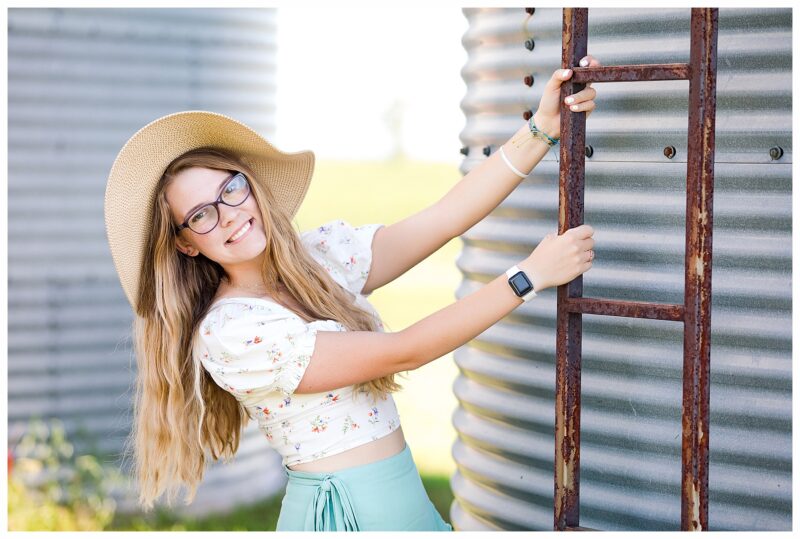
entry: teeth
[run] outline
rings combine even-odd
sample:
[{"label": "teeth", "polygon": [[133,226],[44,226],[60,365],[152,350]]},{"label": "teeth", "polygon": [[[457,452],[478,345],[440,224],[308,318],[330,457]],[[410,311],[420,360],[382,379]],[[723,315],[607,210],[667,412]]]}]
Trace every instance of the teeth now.
[{"label": "teeth", "polygon": [[251,226],[249,220],[236,234],[229,239],[229,242],[232,242],[236,240],[249,230],[250,226]]}]

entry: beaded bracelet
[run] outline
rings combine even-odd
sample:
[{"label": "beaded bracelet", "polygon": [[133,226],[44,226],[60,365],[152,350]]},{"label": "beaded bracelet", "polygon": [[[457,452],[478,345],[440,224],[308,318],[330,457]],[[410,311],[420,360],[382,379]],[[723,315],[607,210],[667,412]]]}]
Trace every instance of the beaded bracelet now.
[{"label": "beaded bracelet", "polygon": [[532,134],[536,138],[540,138],[547,144],[552,147],[559,142],[560,138],[553,138],[537,128],[534,122],[533,116],[531,116],[528,122],[529,127]]}]

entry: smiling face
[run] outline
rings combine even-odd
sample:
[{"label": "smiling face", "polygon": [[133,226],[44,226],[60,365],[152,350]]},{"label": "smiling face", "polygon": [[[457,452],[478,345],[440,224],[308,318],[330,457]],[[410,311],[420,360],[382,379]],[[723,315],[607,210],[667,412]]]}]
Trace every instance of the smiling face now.
[{"label": "smiling face", "polygon": [[[219,222],[209,233],[200,234],[188,228],[181,229],[176,238],[176,247],[187,256],[196,256],[200,253],[223,266],[229,275],[235,266],[249,265],[258,269],[257,262],[266,249],[266,237],[256,200],[252,191],[244,202],[234,207],[222,203],[218,204]],[[191,167],[180,171],[166,189],[165,196],[172,212],[173,225],[177,226],[186,220],[203,205],[214,202],[221,193],[223,186],[232,175],[228,171],[201,167]],[[233,242],[227,241],[242,231]]]}]

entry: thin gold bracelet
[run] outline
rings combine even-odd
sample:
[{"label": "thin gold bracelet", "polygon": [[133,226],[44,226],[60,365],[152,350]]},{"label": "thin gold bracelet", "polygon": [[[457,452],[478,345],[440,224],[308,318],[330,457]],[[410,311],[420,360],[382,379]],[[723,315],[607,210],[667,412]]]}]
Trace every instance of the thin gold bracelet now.
[{"label": "thin gold bracelet", "polygon": [[551,147],[558,143],[560,139],[551,137],[542,131],[535,125],[534,120],[532,115],[527,123],[529,127],[534,136],[541,138]]},{"label": "thin gold bracelet", "polygon": [[535,136],[534,133],[529,130],[528,129],[527,133],[520,134],[511,139],[511,143],[518,149],[525,145],[529,142],[533,140],[540,140],[549,146],[551,146],[546,140],[540,137]]}]

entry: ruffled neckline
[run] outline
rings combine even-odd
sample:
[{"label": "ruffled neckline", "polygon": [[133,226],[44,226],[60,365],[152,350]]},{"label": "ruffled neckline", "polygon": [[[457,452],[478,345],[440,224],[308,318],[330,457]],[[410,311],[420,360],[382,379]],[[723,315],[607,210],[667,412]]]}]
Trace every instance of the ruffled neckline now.
[{"label": "ruffled neckline", "polygon": [[209,313],[218,306],[225,303],[246,303],[249,301],[268,303],[286,311],[306,324],[321,323],[333,322],[338,325],[344,327],[337,321],[332,319],[307,321],[290,309],[275,301],[266,299],[246,296],[233,296],[221,298],[212,303],[208,310]]}]

